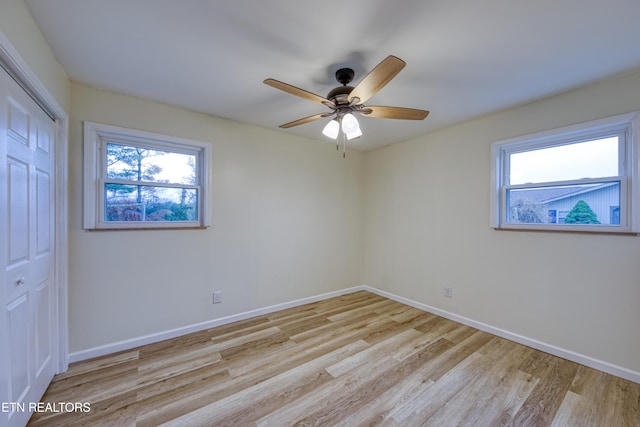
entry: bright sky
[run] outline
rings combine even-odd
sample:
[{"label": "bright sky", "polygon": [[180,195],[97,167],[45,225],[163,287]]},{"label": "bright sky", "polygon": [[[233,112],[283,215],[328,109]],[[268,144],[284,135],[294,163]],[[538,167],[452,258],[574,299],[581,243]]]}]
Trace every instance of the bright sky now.
[{"label": "bright sky", "polygon": [[515,185],[519,184],[569,180],[585,178],[598,178],[618,175],[618,136],[603,139],[536,150],[519,153],[511,154],[510,159],[510,184]]},{"label": "bright sky", "polygon": [[170,182],[189,184],[193,183],[192,178],[194,174],[194,168],[189,164],[189,160],[195,161],[195,157],[196,156],[176,153],[167,153],[164,155],[153,158],[153,163],[161,167],[163,171],[156,175],[156,180],[166,180]]},{"label": "bright sky", "polygon": [[[192,184],[196,181],[194,175],[195,171],[194,167],[196,159],[196,155],[149,149],[145,151],[145,156],[142,160],[142,168],[145,169],[155,165],[160,167],[161,171],[153,176],[152,182],[167,182],[177,184]],[[133,167],[124,161],[117,161],[108,166],[107,175],[111,172],[120,172],[124,170],[128,170]],[[109,145],[124,147],[124,145],[109,143]]]},{"label": "bright sky", "polygon": [[[195,162],[195,156],[183,154],[166,152],[162,155],[154,155],[148,158],[143,159],[142,164],[143,170],[152,165],[156,165],[162,168],[161,172],[154,175],[152,182],[166,182],[182,184],[192,184],[194,181],[194,170],[189,161]],[[116,172],[132,168],[121,161],[110,165],[108,170]]]}]

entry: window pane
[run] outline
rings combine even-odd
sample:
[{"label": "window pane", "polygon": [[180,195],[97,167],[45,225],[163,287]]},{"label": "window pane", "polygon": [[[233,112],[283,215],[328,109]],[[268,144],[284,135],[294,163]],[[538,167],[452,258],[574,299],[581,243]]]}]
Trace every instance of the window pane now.
[{"label": "window pane", "polygon": [[135,181],[158,182],[180,184],[196,184],[196,156],[192,155],[156,150],[139,147],[107,143],[107,169],[106,178],[111,179],[118,179]]},{"label": "window pane", "polygon": [[513,189],[507,190],[507,222],[513,224],[575,224],[579,225],[590,224],[620,225],[620,182],[615,182],[589,184],[539,187],[522,189]]},{"label": "window pane", "polygon": [[197,189],[190,189],[112,184],[105,184],[105,218],[106,222],[115,221],[198,221],[197,196]]},{"label": "window pane", "polygon": [[618,136],[607,138],[516,153],[510,154],[510,184],[512,185],[580,179],[585,178],[597,178],[619,176],[618,165]]}]

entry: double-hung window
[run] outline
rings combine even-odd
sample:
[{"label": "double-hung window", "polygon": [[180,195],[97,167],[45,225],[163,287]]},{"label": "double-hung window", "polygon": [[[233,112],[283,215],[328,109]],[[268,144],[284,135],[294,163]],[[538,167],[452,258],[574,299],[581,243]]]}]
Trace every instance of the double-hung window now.
[{"label": "double-hung window", "polygon": [[638,152],[640,120],[638,112],[496,142],[492,145],[491,208],[491,227],[503,229],[519,229],[600,232],[637,233],[640,227],[638,216],[640,210],[638,192]]},{"label": "double-hung window", "polygon": [[161,228],[205,227],[209,225],[210,161],[210,145],[203,142],[89,122],[84,122],[84,229]]}]

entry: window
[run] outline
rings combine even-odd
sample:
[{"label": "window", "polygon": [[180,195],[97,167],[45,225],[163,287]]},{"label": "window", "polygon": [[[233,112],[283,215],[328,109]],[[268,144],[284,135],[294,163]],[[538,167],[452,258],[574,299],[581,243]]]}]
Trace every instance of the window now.
[{"label": "window", "polygon": [[89,122],[84,122],[84,229],[162,228],[204,227],[209,225],[208,211],[210,184],[210,145],[197,141]]},{"label": "window", "polygon": [[638,153],[640,122],[639,113],[632,113],[531,135],[495,142],[492,148],[491,227],[503,229],[520,229],[636,233],[640,227],[639,215]]}]

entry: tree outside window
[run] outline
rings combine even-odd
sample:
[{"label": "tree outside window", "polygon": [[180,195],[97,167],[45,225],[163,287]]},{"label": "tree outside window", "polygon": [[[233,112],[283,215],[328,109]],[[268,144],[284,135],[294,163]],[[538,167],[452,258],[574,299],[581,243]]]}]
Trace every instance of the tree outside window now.
[{"label": "tree outside window", "polygon": [[580,199],[567,215],[565,219],[565,223],[572,224],[600,224],[600,222],[597,218],[597,216],[586,202]]}]

